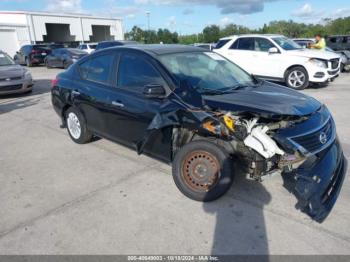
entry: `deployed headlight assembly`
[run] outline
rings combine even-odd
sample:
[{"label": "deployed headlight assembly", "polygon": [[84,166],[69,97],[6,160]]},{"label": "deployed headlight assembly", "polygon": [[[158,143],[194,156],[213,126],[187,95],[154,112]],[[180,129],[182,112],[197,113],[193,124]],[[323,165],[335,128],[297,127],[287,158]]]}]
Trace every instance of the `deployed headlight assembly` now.
[{"label": "deployed headlight assembly", "polygon": [[326,69],[328,68],[327,62],[319,59],[318,59],[313,58],[308,61],[315,66],[320,67]]}]

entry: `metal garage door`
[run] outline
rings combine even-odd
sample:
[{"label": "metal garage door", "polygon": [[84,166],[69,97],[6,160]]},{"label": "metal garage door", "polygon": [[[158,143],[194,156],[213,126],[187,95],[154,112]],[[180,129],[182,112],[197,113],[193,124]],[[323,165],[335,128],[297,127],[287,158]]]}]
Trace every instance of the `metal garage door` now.
[{"label": "metal garage door", "polygon": [[0,29],[0,50],[2,50],[6,52],[11,56],[13,57],[18,50],[19,48],[17,39],[17,35],[15,31],[15,30]]}]

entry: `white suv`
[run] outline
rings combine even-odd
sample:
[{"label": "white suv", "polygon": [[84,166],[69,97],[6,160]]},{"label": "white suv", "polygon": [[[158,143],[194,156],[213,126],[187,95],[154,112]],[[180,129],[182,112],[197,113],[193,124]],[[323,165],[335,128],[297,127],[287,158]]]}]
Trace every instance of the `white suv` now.
[{"label": "white suv", "polygon": [[340,56],[334,53],[324,51],[310,50],[304,49],[293,41],[281,35],[241,35],[237,36],[233,36],[220,39],[214,51],[225,57],[241,67],[248,72],[256,76],[267,80],[284,82],[291,88],[300,90],[308,87],[310,82],[315,83],[324,83],[333,79],[339,75],[340,71]]}]

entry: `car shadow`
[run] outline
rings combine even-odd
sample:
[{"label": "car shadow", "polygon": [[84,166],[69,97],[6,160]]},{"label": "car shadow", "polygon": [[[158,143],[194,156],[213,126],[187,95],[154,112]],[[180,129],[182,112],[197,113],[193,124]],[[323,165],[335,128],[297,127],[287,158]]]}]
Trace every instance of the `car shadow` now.
[{"label": "car shadow", "polygon": [[34,82],[33,90],[29,93],[17,94],[5,95],[1,95],[0,98],[0,114],[2,114],[10,112],[14,110],[21,109],[32,106],[38,104],[40,100],[41,99],[36,96],[43,94],[49,93],[51,90],[51,80],[45,79],[39,79]]},{"label": "car shadow", "polygon": [[[216,215],[216,223],[212,243],[211,253],[214,255],[263,255],[258,260],[264,262],[270,261],[267,256],[269,252],[267,235],[263,210],[266,205],[270,203],[271,199],[271,195],[264,187],[262,183],[247,179],[243,171],[238,169],[232,188],[224,197],[216,201],[203,204],[203,209],[208,213]],[[250,198],[253,194],[254,199]]]}]

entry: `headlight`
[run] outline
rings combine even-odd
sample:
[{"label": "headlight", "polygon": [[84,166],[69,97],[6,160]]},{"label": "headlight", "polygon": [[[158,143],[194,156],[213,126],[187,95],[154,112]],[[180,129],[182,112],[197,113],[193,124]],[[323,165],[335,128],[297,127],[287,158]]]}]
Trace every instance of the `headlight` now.
[{"label": "headlight", "polygon": [[28,71],[27,70],[24,74],[24,78],[27,79],[32,79],[32,76],[30,72]]},{"label": "headlight", "polygon": [[314,59],[310,59],[309,62],[315,66],[320,67],[326,69],[328,68],[327,62],[323,61],[324,60]]}]

